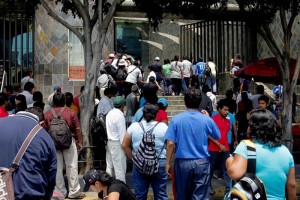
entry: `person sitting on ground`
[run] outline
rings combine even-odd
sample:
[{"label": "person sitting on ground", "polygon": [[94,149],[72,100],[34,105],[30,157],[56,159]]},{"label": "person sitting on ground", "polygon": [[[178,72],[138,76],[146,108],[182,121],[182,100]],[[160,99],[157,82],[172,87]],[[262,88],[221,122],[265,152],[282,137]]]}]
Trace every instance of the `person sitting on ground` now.
[{"label": "person sitting on ground", "polygon": [[166,110],[168,107],[168,102],[166,98],[159,98],[157,103],[159,108],[156,118],[156,121],[160,122],[164,122],[167,126],[168,124],[168,118]]},{"label": "person sitting on ground", "polygon": [[86,193],[89,189],[93,191],[98,193],[98,198],[100,199],[125,200],[136,200],[135,196],[128,186],[123,182],[119,180],[115,179],[107,173],[105,172],[93,169],[84,174],[83,179],[85,186],[83,190]]},{"label": "person sitting on ground", "polygon": [[[248,131],[252,140],[254,143],[256,151],[256,176],[264,182],[267,195],[267,199],[278,199],[296,200],[296,195],[295,165],[293,157],[290,152],[282,143],[282,133],[273,114],[269,111],[265,109],[254,109],[250,115]],[[229,157],[226,162],[226,166],[228,174],[233,180],[238,180],[246,173],[248,160],[250,158],[245,142],[240,142],[234,153],[234,157]]]}]

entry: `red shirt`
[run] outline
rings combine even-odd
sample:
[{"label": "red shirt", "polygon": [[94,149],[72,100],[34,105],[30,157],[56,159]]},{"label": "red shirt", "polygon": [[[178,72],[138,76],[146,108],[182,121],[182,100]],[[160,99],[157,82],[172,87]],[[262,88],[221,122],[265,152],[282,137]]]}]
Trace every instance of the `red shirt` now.
[{"label": "red shirt", "polygon": [[[62,118],[66,121],[69,126],[70,130],[73,133],[71,134],[75,134],[75,129],[80,128],[80,124],[77,116],[74,111],[67,107],[66,106],[62,114]],[[48,132],[53,116],[51,110],[50,110],[45,113],[45,128]],[[59,110],[63,107],[55,107],[54,110],[55,110],[57,114],[61,111]]]},{"label": "red shirt", "polygon": [[[220,117],[222,116],[219,115],[221,114],[217,114],[212,117],[212,118],[218,127],[220,131],[221,137],[219,140],[216,140],[221,144],[229,151],[228,136],[228,132],[230,129],[230,123],[229,119]],[[210,151],[220,151],[220,147],[213,142],[214,141],[209,140],[209,144],[208,149]]]},{"label": "red shirt", "polygon": [[165,110],[159,109],[156,117],[156,121],[161,122],[168,119],[167,112]]},{"label": "red shirt", "polygon": [[3,117],[7,117],[8,116],[8,112],[4,109],[6,108],[0,107],[0,118]]}]

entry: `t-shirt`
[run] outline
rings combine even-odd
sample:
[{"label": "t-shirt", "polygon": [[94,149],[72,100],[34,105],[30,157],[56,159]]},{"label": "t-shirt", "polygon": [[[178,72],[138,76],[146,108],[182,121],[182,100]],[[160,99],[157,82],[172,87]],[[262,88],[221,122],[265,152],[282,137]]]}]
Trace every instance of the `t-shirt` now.
[{"label": "t-shirt", "polygon": [[191,62],[187,60],[183,60],[182,62],[184,73],[184,77],[188,77],[189,78],[191,74],[190,74],[192,66],[192,63]]},{"label": "t-shirt", "polygon": [[131,191],[129,187],[124,184],[120,182],[114,182],[116,183],[112,183],[108,188],[108,192],[107,193],[108,195],[113,192],[116,192],[120,194],[119,199],[120,200],[136,200],[136,199],[135,195]]},{"label": "t-shirt", "polygon": [[[168,126],[164,123],[158,123],[158,125],[156,121],[149,122],[149,123],[144,120],[141,121],[146,132],[152,128],[156,125],[152,133],[155,135],[155,146],[156,152],[159,158],[166,158],[166,149],[164,148],[165,136]],[[137,152],[142,139],[144,133],[138,122],[136,122],[131,124],[127,130],[128,134],[131,136],[133,152]]]},{"label": "t-shirt", "polygon": [[163,78],[162,74],[161,73],[163,69],[161,64],[160,62],[156,62],[152,64],[153,68],[154,73],[155,71],[157,81],[161,81]]},{"label": "t-shirt", "polygon": [[146,83],[149,83],[149,79],[152,75],[155,79],[156,81],[156,73],[154,71],[150,71],[147,77]]},{"label": "t-shirt", "polygon": [[198,76],[203,76],[204,74],[205,69],[206,67],[206,63],[204,62],[198,62],[196,65],[198,73]]},{"label": "t-shirt", "polygon": [[[227,135],[228,137],[228,142],[230,146],[232,140],[232,136],[233,124],[237,122],[236,121],[234,115],[232,113],[228,112],[227,120],[228,118],[230,122],[230,130],[229,130]],[[213,111],[212,114],[213,117],[214,115],[218,114],[218,111]]]},{"label": "t-shirt", "polygon": [[175,78],[179,79],[183,78],[181,76],[182,63],[178,61],[173,61],[171,64],[171,73],[170,78]]},{"label": "t-shirt", "polygon": [[[264,183],[266,189],[267,195],[267,200],[280,200],[285,199],[285,187],[287,179],[287,175],[291,167],[294,167],[294,162],[293,157],[288,149],[284,146],[277,147],[271,148],[265,145],[254,142],[256,147],[256,174]],[[237,154],[247,159],[248,159],[247,151],[247,147],[244,142],[240,142],[235,151],[234,154]]]},{"label": "t-shirt", "polygon": [[133,83],[131,84],[136,84],[138,81],[142,79],[142,74],[140,69],[134,65],[130,65],[127,70],[127,75],[126,82]]},{"label": "t-shirt", "polygon": [[208,148],[208,135],[215,139],[220,139],[220,132],[218,128],[214,122],[210,117],[203,114],[196,110],[187,110],[182,113],[175,115],[169,125],[165,138],[176,143],[175,152],[176,158],[187,159],[192,159],[207,158],[209,157]]},{"label": "t-shirt", "polygon": [[3,117],[4,117],[8,116],[8,112],[2,107],[0,107],[0,118]]},{"label": "t-shirt", "polygon": [[171,64],[166,64],[161,67],[163,67],[163,71],[164,75],[170,75],[171,74],[170,65]]},{"label": "t-shirt", "polygon": [[[229,151],[228,136],[227,137],[228,132],[230,129],[230,121],[226,118],[222,118],[219,114],[215,115],[212,118],[218,127],[220,131],[221,135],[221,138],[217,141],[225,147],[227,151]],[[209,143],[209,148],[208,146],[209,151],[220,151],[220,147],[210,140]]]},{"label": "t-shirt", "polygon": [[161,122],[168,119],[167,112],[165,110],[159,109],[156,117],[156,121]]}]

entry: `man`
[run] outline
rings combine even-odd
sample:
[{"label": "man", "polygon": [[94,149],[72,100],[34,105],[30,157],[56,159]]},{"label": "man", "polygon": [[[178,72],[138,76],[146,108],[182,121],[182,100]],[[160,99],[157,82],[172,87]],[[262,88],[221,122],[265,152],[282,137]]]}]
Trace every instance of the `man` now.
[{"label": "man", "polygon": [[131,93],[126,97],[126,127],[129,127],[131,125],[132,121],[132,119],[137,110],[138,110],[139,106],[137,98],[137,96],[139,93],[139,89],[137,85],[133,85],[131,89]]},{"label": "man", "polygon": [[212,101],[207,95],[207,93],[209,90],[209,89],[208,85],[204,84],[206,85],[203,85],[201,95],[201,102],[198,109],[199,111],[206,110],[209,114],[210,115],[211,115],[213,110]]},{"label": "man", "polygon": [[[78,148],[76,147],[76,143],[73,137],[72,142],[70,148],[63,150],[56,150],[57,158],[57,167],[56,182],[55,191],[61,193],[66,196],[67,194],[67,190],[65,186],[64,178],[63,173],[64,163],[65,165],[68,182],[69,189],[68,190],[68,198],[77,199],[81,199],[86,196],[80,192],[80,187],[78,179],[78,152],[82,147],[82,138],[79,121],[75,113],[69,108],[65,106],[65,101],[66,99],[64,93],[56,92],[53,96],[53,102],[54,106],[53,110],[58,114],[63,107],[64,109],[61,115],[62,119],[64,119],[69,127],[72,135],[77,137],[78,143],[77,141]],[[45,129],[48,131],[50,127],[53,115],[50,109],[45,115]]]},{"label": "man", "polygon": [[33,100],[33,95],[35,87],[33,83],[31,82],[26,82],[24,88],[23,92],[19,94],[23,94],[26,98],[26,100],[27,106],[34,103]]},{"label": "man", "polygon": [[188,60],[187,56],[184,56],[183,59],[182,63],[183,69],[183,78],[185,82],[186,86],[186,88],[189,88],[190,84],[190,79],[192,72],[192,63]]},{"label": "man", "polygon": [[214,94],[215,94],[217,90],[216,85],[216,77],[217,71],[215,63],[213,61],[212,57],[210,57],[208,58],[207,67],[209,67],[210,71],[209,75],[206,75],[207,81],[207,83],[210,88]]},{"label": "man", "polygon": [[[56,168],[57,161],[54,143],[48,133],[42,128],[41,128],[32,140],[24,154],[19,166],[18,170],[14,172],[13,176],[15,197],[16,200],[26,200],[51,199],[55,184]],[[42,123],[44,119],[43,111],[37,107],[31,107],[25,111],[19,112],[15,115],[11,117],[1,118],[0,121],[0,144],[1,148],[0,155],[0,166],[9,168],[12,164],[12,162],[28,134],[38,123]]]},{"label": "man", "polygon": [[5,117],[9,116],[8,115],[8,113],[6,109],[9,104],[8,103],[8,98],[6,94],[4,93],[0,93],[0,118]]},{"label": "man", "polygon": [[156,80],[161,88],[161,95],[165,95],[164,86],[164,77],[162,65],[160,62],[160,58],[159,57],[155,57],[155,60],[153,64],[152,65],[154,73],[155,71],[156,76]]},{"label": "man", "polygon": [[106,125],[108,140],[107,144],[106,161],[106,172],[117,179],[126,182],[125,178],[126,168],[126,157],[124,152],[121,146],[126,130],[126,125],[125,118],[123,113],[125,104],[125,100],[122,96],[118,96],[113,99],[114,109],[107,113],[106,120]]},{"label": "man", "polygon": [[254,95],[252,95],[251,102],[252,100],[253,107],[254,109],[258,108],[258,98],[262,96],[263,94],[264,96],[264,86],[262,85],[257,85],[256,90],[256,94]]},{"label": "man", "polygon": [[258,100],[258,108],[261,109],[269,110],[275,117],[277,121],[278,126],[281,127],[281,120],[277,112],[272,108],[268,108],[269,102],[270,100],[268,99],[270,98],[265,95],[263,95],[259,97]]},{"label": "man", "polygon": [[101,114],[105,116],[106,116],[108,112],[114,108],[113,105],[112,97],[115,95],[112,90],[113,89],[107,88],[104,91],[104,96],[101,98],[97,108],[97,116],[99,116]]},{"label": "man", "polygon": [[[221,161],[221,169],[223,170],[223,174],[225,185],[225,195],[230,189],[230,179],[228,176],[226,168],[226,161],[227,159],[230,155],[230,149],[228,141],[228,133],[230,129],[230,121],[231,120],[227,119],[229,108],[226,101],[219,101],[217,106],[218,114],[214,115],[212,118],[218,127],[220,131],[221,135],[221,138],[217,140],[209,136],[209,144],[208,148],[210,156],[210,163],[211,167],[210,172],[210,183],[215,169],[217,167],[218,161]],[[211,187],[210,194],[214,194],[214,192],[212,188]]]},{"label": "man", "polygon": [[167,131],[165,137],[167,141],[167,148],[166,171],[169,175],[173,154],[176,147],[175,157],[176,157],[174,166],[175,170],[175,180],[176,198],[180,200],[201,199],[208,199],[210,166],[209,161],[209,155],[207,147],[208,145],[208,135],[215,139],[220,139],[220,131],[214,122],[210,117],[203,114],[197,110],[201,101],[201,93],[199,89],[193,88],[186,89],[184,99],[187,110],[181,114],[175,115],[170,123]]},{"label": "man", "polygon": [[236,100],[233,99],[233,94],[234,94],[232,90],[227,90],[225,95],[227,96],[222,100],[228,101],[227,102],[227,103],[229,107],[229,112],[233,114],[236,114],[237,106]]},{"label": "man", "polygon": [[198,76],[199,88],[202,89],[202,87],[205,83],[206,84],[205,76],[204,75],[206,64],[207,63],[203,62],[203,58],[199,58],[198,63],[196,65],[197,70],[198,74]]},{"label": "man", "polygon": [[[124,91],[125,97],[126,99],[127,95],[131,93],[131,88],[132,86],[137,84],[141,79],[142,81],[142,75],[141,71],[138,66],[134,65],[129,65],[127,71],[127,76],[124,85]],[[136,64],[138,63],[133,63]]]},{"label": "man", "polygon": [[31,70],[27,70],[26,72],[25,70],[25,76],[21,79],[20,86],[21,84],[21,89],[24,90],[24,87],[27,82],[30,82],[34,84],[34,81],[32,77],[33,77],[33,72]]}]

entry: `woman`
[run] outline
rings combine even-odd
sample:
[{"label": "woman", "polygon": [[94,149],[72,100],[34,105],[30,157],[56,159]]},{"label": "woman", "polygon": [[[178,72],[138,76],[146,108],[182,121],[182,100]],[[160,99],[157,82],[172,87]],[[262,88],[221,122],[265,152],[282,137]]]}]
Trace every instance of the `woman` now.
[{"label": "woman", "polygon": [[174,88],[173,91],[176,96],[180,95],[180,94],[182,87],[183,69],[182,64],[179,60],[179,56],[175,55],[177,56],[174,56],[174,60],[171,64],[171,73],[170,77],[172,82],[173,88]]},{"label": "woman", "polygon": [[94,169],[88,172],[83,176],[83,180],[85,184],[83,191],[86,192],[90,189],[93,191],[98,193],[98,195],[99,199],[108,200],[136,200],[136,199],[133,193],[130,189],[125,183],[110,176],[108,173],[100,171]]},{"label": "woman", "polygon": [[68,107],[72,110],[73,110],[76,115],[78,116],[78,110],[76,106],[75,106],[73,102],[74,102],[73,94],[69,92],[65,92],[66,102],[66,107]]},{"label": "woman", "polygon": [[143,128],[141,126],[138,122],[132,123],[130,127],[128,128],[123,140],[122,147],[128,157],[132,159],[133,154],[137,152],[142,139],[144,134],[143,127],[145,131],[151,130],[154,127],[152,134],[155,136],[155,145],[156,153],[159,159],[159,168],[158,172],[152,175],[146,175],[140,172],[134,164],[133,169],[132,175],[135,193],[138,200],[146,200],[148,191],[150,184],[151,184],[153,191],[154,195],[154,199],[159,200],[168,200],[168,197],[166,189],[167,185],[167,175],[165,171],[166,160],[165,139],[164,137],[168,127],[165,123],[159,123],[155,121],[158,110],[158,107],[155,105],[147,103],[144,107],[143,112],[144,119],[140,123],[142,124]]},{"label": "woman", "polygon": [[23,94],[19,94],[16,96],[15,103],[16,103],[15,112],[14,112],[15,114],[20,111],[25,111],[27,109],[27,105],[26,98]]},{"label": "woman", "polygon": [[[279,130],[275,117],[269,110],[257,109],[251,112],[249,123],[248,132],[256,147],[256,174],[264,183],[266,190],[268,200],[281,200],[286,198],[288,200],[296,200],[295,177],[295,170],[293,157],[288,149],[282,145],[281,140],[282,133]],[[234,157],[229,157],[226,163],[228,174],[233,180],[238,180],[246,173],[247,167],[247,148],[245,143],[241,142],[236,148]]]}]

